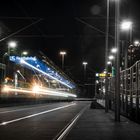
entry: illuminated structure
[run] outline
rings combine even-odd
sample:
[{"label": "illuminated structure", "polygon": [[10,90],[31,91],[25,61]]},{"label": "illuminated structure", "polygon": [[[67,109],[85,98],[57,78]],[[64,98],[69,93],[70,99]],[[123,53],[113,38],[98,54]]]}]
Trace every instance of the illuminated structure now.
[{"label": "illuminated structure", "polygon": [[[61,98],[73,98],[77,97],[74,93],[76,86],[74,82],[61,71],[50,62],[46,60],[39,60],[41,59],[36,57],[14,56],[10,56],[9,59],[11,63],[11,67],[12,66],[10,71],[13,71],[14,75],[14,76],[11,80],[9,77],[5,78],[5,80],[3,84],[2,92],[5,93],[12,95],[23,95],[24,93],[24,96],[33,95],[36,97],[43,97],[60,99]],[[6,82],[9,81],[11,82]]]},{"label": "illuminated structure", "polygon": [[74,89],[75,85],[71,83],[68,79],[66,79],[62,76],[56,71],[50,67],[48,67],[50,66],[42,62],[35,57],[22,57],[14,56],[10,56],[10,61],[12,61],[18,64],[22,64],[21,65],[30,69],[34,69],[36,71],[50,78],[51,79],[53,79],[68,87],[72,89],[73,87]]}]

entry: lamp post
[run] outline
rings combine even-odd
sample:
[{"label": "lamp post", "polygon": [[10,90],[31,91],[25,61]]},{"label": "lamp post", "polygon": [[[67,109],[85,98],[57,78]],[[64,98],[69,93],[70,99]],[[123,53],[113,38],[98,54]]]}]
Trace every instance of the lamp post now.
[{"label": "lamp post", "polygon": [[129,37],[130,41],[129,39],[131,45],[132,41],[132,33],[133,29],[132,22],[129,20],[124,20],[123,22],[122,20],[121,27],[122,31],[129,31],[130,35],[130,39]]},{"label": "lamp post", "polygon": [[22,75],[24,74],[21,74],[20,70],[17,70],[17,73],[22,77],[26,84],[26,80],[24,76]]},{"label": "lamp post", "polygon": [[140,49],[139,46],[140,48],[140,42],[137,40],[135,40],[134,43],[134,48],[135,46],[133,53],[135,53],[135,55],[134,55],[136,59],[135,62],[140,59],[138,58]]},{"label": "lamp post", "polygon": [[86,67],[88,63],[84,61],[82,64],[84,65],[84,71],[86,71]]},{"label": "lamp post", "polygon": [[[88,70],[92,72],[90,73],[93,73],[93,77],[89,79],[92,79],[91,83],[91,87],[93,85],[93,89],[95,89],[94,97],[95,96],[96,98],[96,92],[97,94],[96,89],[96,84],[97,81],[100,82],[97,80],[95,80],[96,82],[94,83],[94,77],[95,79],[96,74],[97,74],[95,70],[90,67],[87,67]],[[93,81],[93,84],[92,83]]]},{"label": "lamp post", "polygon": [[[113,60],[115,60],[115,57],[118,50],[117,50],[117,48],[114,47],[114,48],[111,49],[111,55],[109,55],[109,57],[108,57],[109,61],[108,62],[111,62],[111,64],[113,64]],[[112,61],[112,62],[111,61]]]},{"label": "lamp post", "polygon": [[109,4],[110,0],[107,0],[107,6],[106,21],[106,30],[105,45],[105,68],[107,73],[105,77],[105,112],[108,112],[109,107],[109,103],[108,90],[108,67],[107,63],[108,59],[108,43],[109,29]]},{"label": "lamp post", "polygon": [[[109,61],[107,63],[108,67],[110,65],[111,67],[111,71],[112,69],[112,63],[113,62]],[[109,69],[110,68],[108,68],[108,69]]]},{"label": "lamp post", "polygon": [[[91,85],[91,94],[93,89],[96,91],[96,83],[97,81],[94,83],[94,78],[95,78],[95,76],[98,77],[98,73],[97,74],[95,70],[90,67],[87,67],[88,63],[86,61],[82,62],[83,67],[84,66],[84,82],[90,82],[88,81],[89,79],[91,79],[91,83],[87,83],[85,85]],[[86,74],[88,69],[88,74],[91,74],[90,77],[86,77]],[[96,92],[93,91],[94,94],[93,94],[94,96],[93,97],[96,96]],[[94,87],[92,88],[92,86]],[[92,76],[91,76],[92,75]],[[88,80],[87,79],[88,79]],[[87,81],[86,80],[87,80]]]},{"label": "lamp post", "polygon": [[11,49],[13,49],[17,47],[17,45],[16,41],[11,41],[9,42],[8,43],[8,53],[7,51],[8,57],[7,70],[7,74],[9,74],[9,65],[10,53]]},{"label": "lamp post", "polygon": [[[28,52],[27,51],[23,51],[22,53],[21,51],[21,60],[23,56],[27,56],[28,54]],[[24,77],[21,73],[20,71],[17,71],[22,77],[25,81],[26,84],[26,79]],[[23,74],[25,74],[25,70],[23,66],[22,69]]]},{"label": "lamp post", "polygon": [[12,41],[8,42],[8,55],[10,58],[10,49],[13,48],[13,49],[17,47],[17,43],[15,41]]},{"label": "lamp post", "polygon": [[116,76],[115,75],[115,67],[114,69],[115,62],[114,64],[115,59],[114,54],[116,57],[117,50],[118,51],[116,47],[115,47],[111,49],[111,53],[114,55],[111,55],[109,56],[109,60],[107,64],[110,65],[111,65],[112,77]]},{"label": "lamp post", "polygon": [[67,53],[64,51],[60,51],[60,55],[62,55],[62,69],[64,69],[64,57]]},{"label": "lamp post", "polygon": [[84,82],[86,78],[86,68],[88,63],[84,61],[83,63],[82,61],[82,63],[84,67]]},{"label": "lamp post", "polygon": [[95,99],[97,96],[97,86],[99,83],[99,81],[97,79],[95,82]]},{"label": "lamp post", "polygon": [[[132,21],[128,20],[124,20],[123,22],[122,20],[121,26],[120,26],[122,31],[129,31],[129,40],[130,54],[130,66],[132,63],[132,55],[131,57],[132,53],[132,36],[133,30]],[[128,59],[127,61],[128,57],[128,47],[125,47],[125,51],[124,49],[125,53],[125,70],[128,66]]]},{"label": "lamp post", "polygon": [[115,81],[115,121],[120,122],[120,43],[119,45],[120,41],[120,0],[116,0],[115,3],[115,47],[117,48],[116,59],[116,66],[115,70],[116,68]]}]

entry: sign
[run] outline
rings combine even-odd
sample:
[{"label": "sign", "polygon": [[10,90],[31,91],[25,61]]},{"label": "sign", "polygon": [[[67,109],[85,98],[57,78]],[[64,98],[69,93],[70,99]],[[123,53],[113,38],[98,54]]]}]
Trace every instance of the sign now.
[{"label": "sign", "polygon": [[99,73],[99,77],[101,78],[105,78],[106,76],[111,77],[113,75],[110,73],[108,73],[108,75],[105,73]]}]

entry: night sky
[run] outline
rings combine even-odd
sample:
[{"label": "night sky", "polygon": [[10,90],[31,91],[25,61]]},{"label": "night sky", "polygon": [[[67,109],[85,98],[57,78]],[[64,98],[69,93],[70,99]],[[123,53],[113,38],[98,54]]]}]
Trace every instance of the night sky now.
[{"label": "night sky", "polygon": [[[59,50],[63,50],[67,51],[67,55],[65,58],[65,67],[68,73],[73,75],[74,79],[78,79],[80,80],[83,74],[83,70],[82,61],[84,60],[88,62],[88,67],[98,72],[102,71],[104,69],[105,45],[105,34],[95,30],[95,28],[105,32],[106,14],[106,0],[56,0],[58,1],[50,0],[36,0],[26,1],[14,0],[8,1],[4,0],[6,1],[1,1],[0,8],[0,38],[3,38],[16,31],[40,19],[42,20],[36,24],[17,34],[5,40],[0,42],[0,49],[5,51],[6,47],[6,42],[13,39],[18,41],[18,46],[19,48],[37,52],[40,50],[46,55],[57,65],[61,68],[61,58],[59,54]],[[132,19],[134,23],[133,27],[133,38],[140,39],[140,15],[139,9],[140,5],[138,0],[121,0],[121,19],[126,18]],[[110,34],[114,36],[114,4],[113,0],[110,0]],[[114,39],[110,38],[109,43],[110,47],[114,46]]]}]

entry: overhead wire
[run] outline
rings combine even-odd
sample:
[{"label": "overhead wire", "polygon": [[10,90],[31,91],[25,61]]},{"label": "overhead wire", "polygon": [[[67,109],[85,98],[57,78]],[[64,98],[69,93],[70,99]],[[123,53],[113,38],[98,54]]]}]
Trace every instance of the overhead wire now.
[{"label": "overhead wire", "polygon": [[42,20],[44,19],[40,19],[36,21],[18,30],[12,33],[5,37],[1,39],[0,38],[0,42],[1,42],[19,33],[22,31],[23,31],[28,28],[35,24],[36,24]]}]

